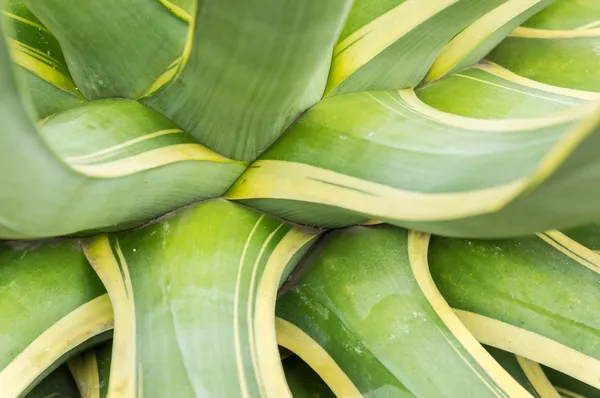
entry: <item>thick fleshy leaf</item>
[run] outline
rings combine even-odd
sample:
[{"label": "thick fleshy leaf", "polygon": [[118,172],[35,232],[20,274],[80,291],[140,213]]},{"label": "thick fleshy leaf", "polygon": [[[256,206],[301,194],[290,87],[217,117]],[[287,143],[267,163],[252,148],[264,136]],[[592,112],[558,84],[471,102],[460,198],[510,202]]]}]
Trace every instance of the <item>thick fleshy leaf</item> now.
[{"label": "thick fleshy leaf", "polygon": [[600,6],[593,0],[558,1],[544,12],[528,21],[525,27],[518,28],[490,54],[489,59],[523,76],[545,83],[568,88],[600,92],[600,56],[597,50],[600,45]]},{"label": "thick fleshy leaf", "polygon": [[443,47],[459,32],[506,0],[429,0],[425,3],[421,0],[388,0],[384,1],[356,0],[344,29],[333,52],[333,59],[325,93],[329,95],[356,91],[411,88],[419,84]]},{"label": "thick fleshy leaf", "polygon": [[524,23],[522,26],[542,29],[563,30],[577,29],[579,30],[600,27],[600,4],[595,0],[559,0]]},{"label": "thick fleshy leaf", "polygon": [[15,398],[26,393],[47,375],[70,357],[90,345],[109,338],[113,323],[111,303],[100,281],[86,260],[76,240],[41,243],[5,243],[0,246],[0,290],[2,297],[0,304],[0,382],[2,397]]},{"label": "thick fleshy leaf", "polygon": [[[115,228],[116,224],[138,223],[203,198],[219,196],[245,168],[246,164],[227,159],[194,142],[180,129],[165,117],[134,101],[113,99],[94,101],[52,116],[42,126],[40,135],[21,102],[8,57],[0,56],[0,118],[3,122],[0,128],[0,172],[3,188],[0,192],[0,238],[26,238],[54,236],[101,228]],[[4,41],[0,39],[0,54],[7,54]]]},{"label": "thick fleshy leaf", "polygon": [[281,398],[290,396],[285,380],[276,343],[274,319],[275,298],[282,274],[297,262],[318,235],[317,231],[295,227],[241,206],[223,201],[209,201],[186,210],[179,215],[135,231],[92,239],[85,247],[85,253],[104,283],[115,306],[115,329],[108,395],[118,394],[122,397],[208,396],[245,397],[263,396]]},{"label": "thick fleshy leaf", "polygon": [[[555,227],[569,227],[600,217],[600,186],[594,183],[600,176],[600,159],[596,156],[600,141],[600,108],[598,104],[577,105],[597,94],[544,85],[506,73],[502,68],[487,65],[441,81],[425,89],[422,95],[442,109],[427,105],[413,90],[365,92],[327,98],[307,112],[237,180],[227,193],[227,197],[301,223],[330,227],[346,225],[370,218],[398,225],[447,235],[489,237],[521,235]],[[464,99],[456,100],[458,90]]]},{"label": "thick fleshy leaf", "polygon": [[0,4],[0,17],[4,20],[3,24],[6,29],[11,56],[14,63],[20,67],[19,73],[25,82],[39,119],[54,113],[82,103],[84,99],[71,79],[62,51],[56,39],[48,29],[25,7],[21,0],[2,0]]},{"label": "thick fleshy leaf", "polygon": [[508,0],[480,18],[453,38],[439,54],[425,78],[426,82],[437,80],[447,74],[459,71],[478,62],[483,58],[507,36],[515,28],[528,18],[556,0],[535,0],[531,1],[515,0]]},{"label": "thick fleshy leaf", "polygon": [[301,113],[320,99],[323,93],[331,60],[331,52],[350,6],[351,0],[331,0],[324,2],[288,0],[256,0],[252,1],[220,0],[216,2],[199,1],[185,63],[172,83],[144,102],[170,118],[203,144],[216,151],[234,159],[253,160],[271,144]]},{"label": "thick fleshy leaf", "polygon": [[436,291],[423,260],[423,252],[416,235],[391,226],[355,227],[328,234],[299,265],[301,279],[297,285],[290,287],[278,301],[278,343],[299,356],[319,374],[337,396],[442,397],[464,397],[467,390],[473,397],[530,396],[517,382],[506,373],[468,332]]},{"label": "thick fleshy leaf", "polygon": [[429,252],[429,262],[433,276],[440,290],[450,305],[454,307],[462,321],[481,342],[525,357],[568,374],[596,387],[600,387],[600,326],[598,314],[600,310],[600,266],[600,255],[572,240],[558,231],[549,231],[534,237],[500,241],[470,241],[439,238],[433,239]]},{"label": "thick fleshy leaf", "polygon": [[57,37],[62,47],[73,78],[81,92],[89,99],[95,99],[111,97],[138,98],[145,94],[159,77],[168,70],[170,64],[182,56],[187,36],[188,25],[157,0],[113,0],[91,1],[67,0],[24,0],[34,13]]},{"label": "thick fleshy leaf", "polygon": [[24,398],[82,398],[79,394],[76,384],[67,366],[63,365],[52,372],[45,378],[29,393]]}]

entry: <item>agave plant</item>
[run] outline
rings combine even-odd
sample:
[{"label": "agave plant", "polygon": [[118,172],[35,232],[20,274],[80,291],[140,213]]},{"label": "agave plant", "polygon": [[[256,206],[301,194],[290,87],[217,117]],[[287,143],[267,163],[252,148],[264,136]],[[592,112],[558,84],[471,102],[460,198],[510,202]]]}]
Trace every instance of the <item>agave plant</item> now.
[{"label": "agave plant", "polygon": [[600,2],[596,0],[217,0],[0,0],[0,183],[0,398],[269,397],[573,397],[600,398],[600,223],[600,120]]}]

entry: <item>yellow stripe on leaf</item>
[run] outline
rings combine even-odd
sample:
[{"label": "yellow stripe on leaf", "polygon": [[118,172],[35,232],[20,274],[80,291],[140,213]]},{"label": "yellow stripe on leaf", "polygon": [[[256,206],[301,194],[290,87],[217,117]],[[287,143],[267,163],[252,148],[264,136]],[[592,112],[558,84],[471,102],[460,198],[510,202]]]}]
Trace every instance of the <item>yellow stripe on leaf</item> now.
[{"label": "yellow stripe on leaf", "polygon": [[557,230],[551,230],[543,233],[538,233],[537,236],[564,254],[581,264],[595,272],[600,273],[600,254],[597,253],[574,240]]},{"label": "yellow stripe on leaf", "polygon": [[600,20],[598,21],[594,21],[584,25],[575,28],[575,30],[584,30],[593,28],[600,27]]},{"label": "yellow stripe on leaf", "polygon": [[335,48],[330,74],[325,93],[329,93],[357,70],[375,57],[388,47],[430,18],[454,4],[460,0],[407,0],[356,31],[340,42]]},{"label": "yellow stripe on leaf", "polygon": [[244,164],[244,162],[237,162],[220,155],[201,145],[197,144],[178,144],[150,150],[146,152],[121,159],[99,164],[85,165],[77,164],[71,165],[75,170],[92,177],[103,178],[114,178],[129,175],[146,170],[179,162],[184,161],[203,161],[225,163],[237,163]]},{"label": "yellow stripe on leaf", "polygon": [[296,200],[340,207],[377,218],[419,221],[449,220],[496,211],[517,195],[526,187],[527,181],[523,179],[501,186],[477,190],[452,193],[424,193],[399,189],[313,166],[300,163],[271,160],[259,160],[252,165],[224,196],[230,199],[262,199],[266,198]]},{"label": "yellow stripe on leaf", "polygon": [[285,320],[280,318],[275,318],[275,324],[278,344],[283,347],[293,352],[306,362],[323,380],[337,397],[352,398],[359,398],[364,397],[350,379],[325,350],[309,336],[296,326]]},{"label": "yellow stripe on leaf", "polygon": [[517,355],[516,357],[519,365],[535,390],[538,394],[540,398],[560,398],[560,395],[548,379],[540,365],[537,363],[521,356]]},{"label": "yellow stripe on leaf", "polygon": [[398,91],[402,100],[414,111],[430,119],[448,126],[468,130],[503,133],[508,132],[516,132],[530,130],[536,130],[570,122],[593,114],[598,108],[597,104],[587,104],[571,108],[552,116],[543,117],[528,119],[509,119],[491,120],[472,118],[453,114],[441,111],[421,101],[412,88]]},{"label": "yellow stripe on leaf", "polygon": [[562,39],[585,38],[595,38],[600,37],[600,28],[590,29],[562,30],[536,29],[537,28],[517,27],[510,35],[510,37],[536,39]]},{"label": "yellow stripe on leaf", "polygon": [[166,0],[159,0],[161,4],[163,4],[169,11],[182,20],[188,23],[192,20],[190,15],[187,11],[175,4],[170,1]]},{"label": "yellow stripe on leaf", "polygon": [[454,311],[462,323],[480,343],[492,346],[525,357],[569,375],[595,387],[600,389],[600,361],[546,337],[504,322],[478,314],[456,309]]},{"label": "yellow stripe on leaf", "polygon": [[[249,283],[249,290],[246,307],[246,322],[248,326],[248,338],[250,342],[250,354],[255,376],[261,395],[265,396],[265,381],[260,376],[259,357],[265,354],[257,350],[255,342],[255,338],[262,333],[262,329],[266,327],[269,323],[260,326],[257,330],[253,321],[254,309],[254,304],[256,287],[259,267],[264,254],[269,244],[277,233],[284,225],[282,222],[278,227],[274,229],[264,241],[254,262],[251,273],[251,277]],[[288,391],[285,388],[276,395],[284,397]],[[239,324],[239,318],[234,316],[234,323]],[[281,373],[280,381],[285,380],[285,374]],[[240,266],[238,275],[242,274],[242,266]],[[269,380],[269,375],[266,380]],[[256,352],[260,352],[260,355]]]},{"label": "yellow stripe on leaf", "polygon": [[10,362],[0,373],[0,384],[3,397],[9,398],[18,397],[33,383],[36,378],[63,356],[89,339],[113,328],[113,310],[108,295],[104,294],[77,308],[59,320],[40,335]]},{"label": "yellow stripe on leaf", "polygon": [[142,98],[151,96],[153,94],[171,81],[176,75],[180,67],[183,56],[175,60],[172,64],[168,66],[167,70],[157,78],[147,91],[142,96]]},{"label": "yellow stripe on leaf", "polygon": [[246,240],[237,269],[236,281],[233,302],[233,331],[234,339],[233,343],[236,357],[236,365],[239,385],[243,398],[249,398],[248,384],[245,372],[242,354],[242,344],[239,320],[239,305],[241,298],[242,272],[248,250],[250,246],[252,239],[265,215],[263,214],[258,219],[251,230]]},{"label": "yellow stripe on leaf", "polygon": [[85,255],[107,289],[111,301],[115,303],[114,314],[115,328],[113,342],[113,350],[114,356],[111,362],[109,385],[109,396],[118,396],[124,398],[136,398],[136,326],[134,300],[131,282],[127,265],[118,243],[116,249],[119,261],[114,256],[110,241],[106,235],[102,235],[88,242],[84,247]]},{"label": "yellow stripe on leaf", "polygon": [[7,17],[20,22],[26,24],[46,33],[50,34],[51,32],[44,26],[36,22],[30,20],[23,17],[10,12],[4,11],[0,11],[0,13]]},{"label": "yellow stripe on leaf", "polygon": [[8,39],[11,46],[11,55],[15,64],[25,69],[51,84],[64,91],[81,97],[76,87],[70,77],[61,72],[56,63],[51,58],[45,57],[45,58],[34,52],[27,46],[13,39]]},{"label": "yellow stripe on leaf", "polygon": [[68,362],[68,366],[74,378],[81,396],[81,398],[100,398],[100,384],[96,354],[94,350],[88,350],[82,354],[69,360]]},{"label": "yellow stripe on leaf", "polygon": [[126,148],[144,141],[150,140],[159,137],[172,134],[183,133],[183,130],[179,129],[166,129],[141,136],[124,142],[89,154],[77,156],[68,157],[64,159],[70,163],[80,164],[82,163],[95,162],[107,157],[112,156],[120,150]]},{"label": "yellow stripe on leaf", "polygon": [[408,237],[408,255],[413,274],[421,290],[439,317],[456,339],[494,382],[508,397],[530,397],[530,394],[509,375],[477,341],[453,311],[436,287],[430,272],[427,258],[430,235],[410,230]]},{"label": "yellow stripe on leaf", "polygon": [[433,81],[439,79],[448,73],[462,61],[465,57],[479,46],[484,41],[504,25],[520,14],[531,8],[544,0],[533,0],[529,1],[517,0],[509,0],[493,10],[489,12],[465,29],[449,42],[435,60],[425,79],[427,81]]},{"label": "yellow stripe on leaf", "polygon": [[275,325],[275,305],[279,281],[287,265],[296,254],[307,244],[318,236],[318,232],[301,231],[296,229],[290,229],[277,245],[267,260],[264,271],[259,284],[254,308],[255,316],[253,326],[256,339],[254,344],[258,353],[258,368],[263,379],[268,381],[265,386],[265,397],[281,397],[290,395],[281,366],[281,361],[277,347],[272,343],[277,340]]},{"label": "yellow stripe on leaf", "polygon": [[[519,93],[528,96],[541,99],[548,101],[560,103],[570,105],[574,105],[573,101],[566,98],[564,99],[557,97],[553,97],[541,95],[537,93],[503,85],[498,83],[483,79],[459,73],[456,73],[451,76],[475,81],[492,86],[505,90]],[[534,121],[537,119],[530,119]]]},{"label": "yellow stripe on leaf", "polygon": [[547,92],[559,95],[591,101],[596,101],[600,100],[600,93],[565,88],[542,83],[519,75],[490,61],[485,61],[475,66],[474,67],[501,78],[508,81],[533,89]]}]

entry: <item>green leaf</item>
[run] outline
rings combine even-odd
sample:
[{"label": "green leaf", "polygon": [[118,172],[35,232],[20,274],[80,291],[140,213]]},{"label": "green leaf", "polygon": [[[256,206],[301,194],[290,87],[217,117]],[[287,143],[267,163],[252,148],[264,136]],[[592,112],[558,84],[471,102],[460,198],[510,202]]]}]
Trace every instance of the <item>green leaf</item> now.
[{"label": "green leaf", "polygon": [[108,394],[141,395],[145,397],[220,395],[231,397],[269,396],[290,397],[281,365],[275,336],[274,311],[276,294],[282,273],[310,247],[319,232],[290,225],[238,205],[223,201],[209,201],[191,208],[174,217],[131,232],[94,238],[86,244],[85,253],[105,285],[115,306],[115,332]]},{"label": "green leaf", "polygon": [[442,49],[453,37],[476,20],[504,2],[505,0],[432,0],[425,2],[419,0],[403,0],[376,2],[369,0],[357,0],[351,12],[346,26],[334,50],[332,63],[326,90],[327,95],[357,91],[410,88],[419,84]]},{"label": "green leaf", "polygon": [[594,0],[564,0],[557,1],[549,7],[543,10],[524,23],[522,26],[543,29],[561,30],[578,29],[591,29],[596,27],[600,27],[600,4]]},{"label": "green leaf", "polygon": [[322,96],[330,64],[332,50],[349,8],[350,0],[333,0],[322,3],[287,0],[256,0],[248,3],[235,0],[221,0],[217,2],[199,2],[187,53],[184,57],[186,61],[172,83],[143,102],[166,115],[206,146],[231,158],[245,160],[253,160],[272,143],[300,114],[319,100]]},{"label": "green leaf", "polygon": [[478,62],[483,58],[495,47],[515,28],[520,25],[528,18],[556,0],[536,0],[532,1],[508,0],[480,18],[457,35],[445,46],[434,62],[425,78],[426,82],[437,80],[447,74],[459,71]]},{"label": "green leaf", "polygon": [[596,1],[574,0],[572,1],[559,1],[527,22],[524,27],[518,28],[489,55],[490,59],[516,73],[541,82],[562,87],[600,92],[600,60],[597,49],[600,44],[600,8]]},{"label": "green leaf", "polygon": [[3,321],[0,325],[0,381],[3,396],[16,397],[25,394],[47,375],[72,356],[86,347],[110,338],[110,331],[113,326],[113,315],[110,301],[100,281],[87,262],[77,241],[67,240],[44,243],[5,243],[0,246],[0,288],[2,295],[0,302],[0,317]]},{"label": "green leaf", "polygon": [[549,231],[538,236],[504,241],[471,241],[434,238],[429,251],[429,262],[434,279],[442,294],[472,333],[483,343],[507,350],[558,370],[596,387],[600,387],[600,347],[597,343],[600,336],[599,310],[600,256],[557,231]]},{"label": "green leaf", "polygon": [[171,63],[182,56],[186,40],[188,25],[157,0],[108,0],[100,1],[57,0],[39,1],[23,0],[40,20],[56,35],[63,49],[70,71],[77,86],[88,100],[111,97],[140,98],[168,68]]},{"label": "green leaf", "polygon": [[419,236],[391,226],[355,227],[329,233],[300,265],[301,279],[277,301],[277,315],[283,319],[278,324],[278,343],[297,354],[319,374],[337,396],[351,397],[365,395],[403,397],[464,397],[465,391],[476,397],[529,396],[527,392],[499,366],[465,329],[439,295],[435,295],[432,289],[433,283],[424,274],[422,245]]},{"label": "green leaf", "polygon": [[24,6],[21,0],[3,0],[0,4],[0,16],[8,34],[8,41],[13,62],[20,67],[18,73],[26,85],[39,118],[43,118],[54,113],[82,103],[84,99],[73,82],[70,75],[60,47],[57,40],[47,28]]},{"label": "green leaf", "polygon": [[[33,124],[21,100],[12,73],[12,66],[7,57],[0,56],[0,119],[4,121],[0,129],[0,171],[3,187],[0,191],[0,238],[26,238],[62,235],[91,229],[113,228],[117,225],[139,223],[203,198],[218,196],[224,192],[245,168],[246,164],[225,158],[196,143],[185,133],[165,117],[134,101],[118,99],[93,101],[54,115],[43,123],[40,134]],[[7,54],[4,41],[0,39],[0,54]]]},{"label": "green leaf", "polygon": [[[599,186],[593,182],[600,177],[600,162],[596,155],[600,142],[600,109],[597,104],[576,105],[590,99],[590,93],[539,84],[513,75],[496,67],[484,67],[465,72],[465,77],[451,77],[426,88],[443,97],[434,101],[441,110],[427,104],[412,90],[365,92],[327,98],[307,112],[236,181],[226,194],[227,198],[237,200],[297,222],[326,227],[336,227],[371,218],[401,226],[454,236],[498,237],[520,235],[555,227],[561,228],[581,224],[600,217]],[[302,206],[308,204],[320,211],[315,213]],[[496,104],[505,106],[505,110],[492,111]],[[456,100],[456,90],[468,99]],[[321,216],[332,207],[337,208],[325,218]],[[423,97],[432,100],[426,90]]]}]

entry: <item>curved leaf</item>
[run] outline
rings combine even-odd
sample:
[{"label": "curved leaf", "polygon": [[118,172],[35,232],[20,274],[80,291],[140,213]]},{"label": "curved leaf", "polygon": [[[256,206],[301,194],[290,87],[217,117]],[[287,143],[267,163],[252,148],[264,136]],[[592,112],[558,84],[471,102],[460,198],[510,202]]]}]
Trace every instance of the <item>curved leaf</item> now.
[{"label": "curved leaf", "polygon": [[355,227],[329,233],[300,265],[302,277],[297,285],[290,289],[278,300],[277,313],[284,324],[278,328],[278,342],[306,361],[323,379],[338,396],[351,396],[339,393],[350,388],[344,378],[348,378],[361,394],[370,396],[419,397],[464,397],[465,390],[478,397],[531,396],[505,372],[462,326],[449,307],[445,308],[431,290],[433,284],[424,276],[420,252],[406,231],[389,226]]},{"label": "curved leaf", "polygon": [[505,0],[430,0],[424,3],[420,0],[390,0],[384,1],[356,0],[347,23],[333,52],[333,58],[325,95],[338,94],[356,91],[410,88],[418,85],[441,50],[455,35],[483,15],[504,2]]},{"label": "curved leaf", "polygon": [[47,375],[70,357],[90,345],[111,338],[109,332],[113,326],[113,316],[110,302],[99,280],[87,262],[80,249],[78,241],[58,241],[44,244],[3,244],[0,248],[0,288],[2,295],[0,302],[0,337],[0,383],[3,397],[12,398],[26,393]]},{"label": "curved leaf", "polygon": [[318,232],[297,228],[240,206],[223,201],[210,201],[191,208],[177,216],[132,232],[92,239],[85,247],[86,255],[103,281],[115,306],[115,332],[108,395],[118,394],[123,397],[149,397],[215,395],[231,397],[265,396],[279,398],[290,396],[281,365],[275,337],[274,312],[276,292],[283,273],[308,249]]},{"label": "curved leaf", "polygon": [[81,92],[89,99],[113,97],[136,98],[141,97],[166,70],[171,63],[182,55],[186,41],[188,25],[173,14],[157,0],[108,0],[100,1],[54,0],[41,1],[23,0],[40,19],[57,37],[62,47],[73,78]]},{"label": "curved leaf", "polygon": [[300,2],[292,0],[257,0],[250,2],[240,2],[236,0],[221,0],[217,2],[199,2],[193,29],[188,47],[187,61],[170,84],[143,102],[167,116],[209,148],[234,159],[253,160],[272,143],[302,112],[321,98],[324,88],[331,59],[331,52],[349,8],[350,0],[335,0],[324,2]]},{"label": "curved leaf", "polygon": [[[246,164],[227,159],[194,142],[174,124],[163,116],[134,101],[113,99],[94,101],[52,116],[41,127],[40,136],[21,103],[8,57],[0,57],[0,119],[4,121],[0,129],[0,172],[4,189],[0,190],[0,238],[26,238],[62,235],[85,230],[114,227],[118,224],[139,223],[203,198],[219,196],[245,168]],[[0,54],[5,53],[4,41],[0,39]]]},{"label": "curved leaf", "polygon": [[[340,226],[370,218],[398,225],[446,235],[492,237],[526,234],[550,228],[573,226],[600,217],[600,207],[596,199],[600,193],[596,180],[600,177],[600,162],[596,154],[600,141],[600,108],[598,104],[576,105],[589,98],[586,93],[532,84],[526,79],[517,80],[476,69],[465,73],[468,78],[451,77],[432,86],[445,85],[446,100],[437,100],[448,109],[440,110],[425,103],[411,90],[354,93],[325,99],[307,112],[237,180],[227,193],[227,197],[301,223],[330,227]],[[474,79],[493,81],[470,86],[462,92],[480,99],[485,91],[489,101],[482,102],[471,99],[457,101],[451,85],[461,87]],[[487,105],[509,103],[504,112],[492,113]],[[305,203],[319,209],[316,213],[304,208]],[[337,208],[325,218],[320,217],[332,207]],[[563,108],[561,113],[549,111]],[[492,116],[494,120],[480,119]]]},{"label": "curved leaf", "polygon": [[84,99],[73,82],[70,75],[60,47],[57,40],[47,28],[25,7],[21,0],[3,0],[0,4],[0,16],[8,34],[8,40],[13,62],[20,67],[19,73],[25,82],[39,118],[43,118],[54,113],[82,103]]},{"label": "curved leaf", "polygon": [[556,0],[535,0],[531,1],[513,0],[508,0],[480,18],[453,38],[439,54],[425,78],[426,82],[437,80],[445,75],[458,71],[474,64],[482,59],[495,47],[515,28],[520,25],[528,18]]},{"label": "curved leaf", "polygon": [[597,49],[600,44],[600,7],[594,1],[558,1],[544,12],[529,20],[524,27],[516,28],[509,37],[493,50],[489,57],[493,61],[523,76],[545,83],[568,88],[600,92],[600,58]]},{"label": "curved leaf", "polygon": [[455,308],[461,319],[473,334],[482,342],[523,356],[566,373],[596,387],[600,386],[600,326],[597,315],[600,296],[600,273],[589,269],[589,262],[575,252],[567,250],[572,246],[566,240],[566,234],[561,240],[553,241],[545,235],[534,237],[501,241],[468,241],[437,238],[432,241],[429,254],[430,267],[436,283],[449,304]]}]

